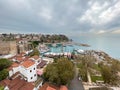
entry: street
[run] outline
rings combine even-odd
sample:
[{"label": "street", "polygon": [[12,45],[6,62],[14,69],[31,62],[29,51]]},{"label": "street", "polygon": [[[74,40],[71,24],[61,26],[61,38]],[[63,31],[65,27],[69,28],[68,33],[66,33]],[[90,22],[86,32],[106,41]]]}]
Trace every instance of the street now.
[{"label": "street", "polygon": [[75,74],[74,78],[71,82],[68,88],[70,90],[84,90],[84,88],[82,84],[82,80],[81,82],[78,78],[78,69],[76,67],[76,63],[75,66]]}]

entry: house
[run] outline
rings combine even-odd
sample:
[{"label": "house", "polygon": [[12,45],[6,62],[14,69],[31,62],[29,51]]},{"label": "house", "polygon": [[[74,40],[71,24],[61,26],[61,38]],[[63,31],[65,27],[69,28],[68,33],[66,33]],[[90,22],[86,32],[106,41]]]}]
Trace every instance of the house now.
[{"label": "house", "polygon": [[[39,90],[40,86],[41,88],[43,84],[43,80],[40,76],[42,75],[44,68],[48,63],[52,63],[53,61],[53,59],[51,58],[45,58],[45,57],[43,58],[44,60],[41,59],[41,57],[37,56],[36,55],[31,57],[27,56],[25,56],[25,53],[21,53],[23,54],[19,54],[11,58],[10,58],[13,62],[11,66],[8,68],[9,72],[9,77],[6,81],[6,78],[5,81],[0,82],[4,87],[4,90],[27,90],[28,87],[28,90]],[[48,89],[51,88],[51,84],[48,88]],[[29,84],[31,88],[29,89],[28,85],[29,87]],[[54,90],[58,90],[60,89],[56,89]],[[32,87],[33,89],[31,89]],[[17,84],[18,83],[20,84]],[[34,88],[33,87],[34,85]]]},{"label": "house", "polygon": [[41,58],[39,56],[35,55],[30,58],[30,59],[34,60],[37,65],[41,62]]},{"label": "house", "polygon": [[[8,84],[10,85],[9,86],[5,84],[6,85],[2,84],[2,86],[4,86],[4,89],[7,90],[27,90],[28,86],[31,87],[32,87],[31,84],[31,83],[34,84],[34,89],[29,88],[28,90],[37,90],[42,86],[43,80],[43,79],[37,76],[37,66],[34,60],[29,59],[29,57],[25,57],[26,59],[20,63],[15,62],[11,65],[12,66],[8,68],[9,72],[9,79],[5,81],[10,81],[11,79],[11,83],[13,83],[13,84]],[[23,81],[20,81],[19,82],[19,85],[18,84],[15,83],[18,83],[18,82],[15,82],[19,76],[19,79]],[[22,85],[26,83],[23,82],[26,82],[27,84],[23,86]],[[18,86],[20,85],[21,86],[22,86],[21,88]],[[16,85],[12,85],[14,84],[15,84]]]},{"label": "house", "polygon": [[41,61],[37,66],[37,68],[43,68],[47,63],[47,61],[41,60]]},{"label": "house", "polygon": [[47,62],[47,64],[55,62],[54,61],[54,59],[52,58],[44,57],[41,59]]},{"label": "house", "polygon": [[30,60],[28,60],[24,61],[21,65],[21,68],[20,73],[25,76],[25,79],[29,82],[33,82],[37,80],[37,74],[36,70],[37,66],[34,61]]},{"label": "house", "polygon": [[68,89],[65,85],[61,85],[63,86],[60,86],[60,90],[68,90]]},{"label": "house", "polygon": [[26,81],[21,77],[20,76],[16,77],[16,78],[11,80],[7,79],[1,81],[0,84],[0,85],[4,86],[4,90],[36,90],[34,88],[34,84]]},{"label": "house", "polygon": [[38,90],[59,90],[59,87],[53,85],[49,83],[47,83],[43,84],[43,86]]},{"label": "house", "polygon": [[16,72],[20,71],[20,67],[21,68],[19,64],[15,62],[16,63],[14,63],[8,68],[9,72],[9,77],[13,76]]},{"label": "house", "polygon": [[22,62],[23,62],[25,57],[21,55],[17,55],[13,57],[12,60],[12,61],[21,63]]},{"label": "house", "polygon": [[9,72],[9,76],[10,78],[17,72],[19,72],[23,77],[24,75],[24,79],[28,81],[26,82],[33,82],[37,80],[37,73],[36,69],[37,71],[37,66],[35,62],[36,61],[30,60],[30,59],[26,57],[27,58],[23,58],[25,59],[20,63],[18,63],[14,62],[11,66],[11,67],[8,68]]},{"label": "house", "polygon": [[40,76],[37,80],[37,82],[36,80],[34,84],[35,86],[35,90],[39,90],[40,86],[41,88],[43,84],[43,80]]},{"label": "house", "polygon": [[68,90],[68,88],[67,87],[63,85],[59,87],[49,83],[45,83],[39,90]]}]

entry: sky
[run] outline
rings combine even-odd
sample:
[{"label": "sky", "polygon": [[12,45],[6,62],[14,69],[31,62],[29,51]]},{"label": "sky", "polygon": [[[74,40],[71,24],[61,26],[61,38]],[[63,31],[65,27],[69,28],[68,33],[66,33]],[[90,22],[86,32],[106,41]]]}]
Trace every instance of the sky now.
[{"label": "sky", "polygon": [[120,0],[0,0],[0,33],[35,33],[54,34],[64,34],[70,36],[82,35],[87,34],[101,35],[104,34],[104,35],[109,33],[110,34],[115,34],[119,35],[120,33]]}]

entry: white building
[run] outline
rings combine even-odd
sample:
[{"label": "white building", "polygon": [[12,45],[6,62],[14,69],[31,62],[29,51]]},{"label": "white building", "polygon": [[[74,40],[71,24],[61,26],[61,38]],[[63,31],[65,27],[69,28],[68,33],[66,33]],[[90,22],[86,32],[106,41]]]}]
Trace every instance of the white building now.
[{"label": "white building", "polygon": [[20,73],[23,77],[26,81],[27,79],[27,82],[33,82],[37,80],[37,71],[36,73],[37,68],[36,70],[37,66],[34,61],[28,59],[28,60],[25,61],[20,64],[14,63],[9,69],[9,77],[13,76],[16,72],[20,72]]},{"label": "white building", "polygon": [[37,65],[41,62],[41,58],[39,56],[35,55],[36,56],[33,56],[29,59],[33,59],[31,60],[35,61],[36,65]]},{"label": "white building", "polygon": [[26,60],[28,61],[24,61],[21,65],[21,69],[20,72],[23,76],[24,75],[25,80],[27,80],[27,82],[33,82],[37,80],[37,74],[36,70],[37,66],[34,61],[30,60]]},{"label": "white building", "polygon": [[19,64],[15,63],[13,63],[11,67],[9,69],[9,77],[13,76],[16,72],[20,71],[21,67]]},{"label": "white building", "polygon": [[47,61],[47,64],[55,62],[54,61],[54,59],[53,58],[43,57],[42,60]]}]

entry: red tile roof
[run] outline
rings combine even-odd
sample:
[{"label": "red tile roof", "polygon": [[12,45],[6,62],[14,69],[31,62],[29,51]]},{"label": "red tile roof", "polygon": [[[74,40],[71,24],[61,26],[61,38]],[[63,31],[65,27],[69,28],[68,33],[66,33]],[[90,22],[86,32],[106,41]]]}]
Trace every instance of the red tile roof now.
[{"label": "red tile roof", "polygon": [[69,89],[65,86],[61,86],[60,89],[61,90],[67,90]]},{"label": "red tile roof", "polygon": [[66,86],[62,86],[58,87],[49,83],[45,83],[39,90],[68,90],[68,88]]},{"label": "red tile roof", "polygon": [[26,68],[27,68],[35,64],[35,62],[31,60],[27,60],[25,61],[24,61],[21,65],[25,67]]},{"label": "red tile roof", "polygon": [[21,56],[17,56],[15,59],[21,62],[22,61],[25,59]]},{"label": "red tile roof", "polygon": [[12,70],[14,67],[18,67],[19,65],[19,64],[14,62],[8,69],[8,70]]},{"label": "red tile roof", "polygon": [[18,63],[14,63],[10,66],[14,67],[18,67],[20,65]]},{"label": "red tile roof", "polygon": [[25,56],[24,58],[24,62],[26,60],[29,60],[30,57],[29,56]]},{"label": "red tile roof", "polygon": [[59,87],[57,87],[51,84],[47,83],[46,83],[38,90],[59,90]]},{"label": "red tile roof", "polygon": [[37,66],[37,68],[43,68],[47,63],[47,61],[41,60],[41,61]]},{"label": "red tile roof", "polygon": [[[27,82],[23,80],[20,80],[20,78],[17,78],[17,80],[13,80],[10,82],[15,84],[11,84],[13,85],[9,84],[11,85],[10,89],[11,90],[18,90]],[[9,87],[9,86],[8,85],[8,87]]]},{"label": "red tile roof", "polygon": [[5,87],[5,86],[10,84],[10,80],[9,79],[5,79],[1,81],[0,84],[0,85]]},{"label": "red tile roof", "polygon": [[18,90],[33,90],[34,89],[34,85],[31,83],[27,83]]},{"label": "red tile roof", "polygon": [[24,52],[19,53],[23,56],[27,53]]},{"label": "red tile roof", "polygon": [[10,84],[8,86],[10,89],[11,90],[11,88],[12,88],[17,85],[17,83],[21,82],[18,80],[20,80],[20,76],[16,78],[12,80],[11,80]]},{"label": "red tile roof", "polygon": [[33,83],[27,82],[23,79],[22,80],[20,76],[12,80],[10,80],[6,79],[0,82],[0,85],[5,86],[9,86],[7,87],[11,90],[33,90],[34,88],[34,87]]},{"label": "red tile roof", "polygon": [[54,88],[49,86],[45,89],[48,90],[57,90]]},{"label": "red tile roof", "polygon": [[11,79],[15,79],[17,77],[21,75],[21,73],[19,71],[17,72],[10,77]]}]

